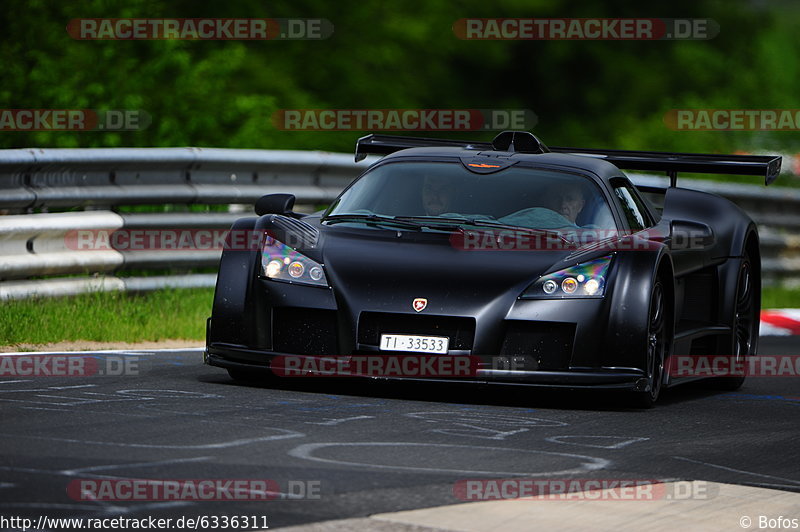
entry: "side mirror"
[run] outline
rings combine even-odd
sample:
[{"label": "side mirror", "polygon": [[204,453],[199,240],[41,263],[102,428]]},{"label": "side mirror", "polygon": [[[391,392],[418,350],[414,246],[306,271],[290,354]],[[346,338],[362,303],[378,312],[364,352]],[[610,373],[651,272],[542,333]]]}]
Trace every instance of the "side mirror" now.
[{"label": "side mirror", "polygon": [[254,210],[259,217],[268,214],[279,214],[289,216],[295,216],[292,210],[295,202],[295,196],[291,194],[270,194],[261,197],[256,201]]},{"label": "side mirror", "polygon": [[671,248],[677,250],[703,249],[713,246],[715,242],[715,236],[711,227],[704,223],[684,220],[672,220],[670,226]]}]

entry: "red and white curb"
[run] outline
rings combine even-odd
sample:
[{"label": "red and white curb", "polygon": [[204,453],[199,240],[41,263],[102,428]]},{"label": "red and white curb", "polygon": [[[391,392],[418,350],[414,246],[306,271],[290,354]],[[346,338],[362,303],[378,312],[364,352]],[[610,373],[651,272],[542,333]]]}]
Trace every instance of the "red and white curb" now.
[{"label": "red and white curb", "polygon": [[760,336],[783,336],[800,335],[800,309],[772,309],[768,310],[762,310],[761,315],[760,332]]}]

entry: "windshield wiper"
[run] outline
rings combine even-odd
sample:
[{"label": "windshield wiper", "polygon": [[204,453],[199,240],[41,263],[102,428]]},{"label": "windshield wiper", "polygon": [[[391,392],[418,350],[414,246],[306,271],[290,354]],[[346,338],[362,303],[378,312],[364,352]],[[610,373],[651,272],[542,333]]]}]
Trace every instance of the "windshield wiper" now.
[{"label": "windshield wiper", "polygon": [[424,225],[420,223],[411,221],[399,220],[393,217],[383,215],[371,214],[342,214],[340,215],[332,215],[325,217],[321,222],[329,224],[342,223],[346,223],[350,222],[380,225],[391,225],[396,227],[400,227],[408,229],[420,230]]},{"label": "windshield wiper", "polygon": [[527,232],[549,236],[553,236],[559,238],[564,244],[570,244],[573,242],[565,237],[562,233],[558,231],[527,227],[508,224],[494,220],[489,220],[477,219],[471,221],[472,225],[480,227],[489,227],[512,230],[519,230]]},{"label": "windshield wiper", "polygon": [[507,224],[490,219],[462,217],[416,216],[400,216],[396,217],[376,214],[342,214],[340,215],[330,215],[321,221],[329,224],[350,222],[380,225],[387,225],[409,229],[420,230],[424,228],[444,230],[463,230],[463,226],[496,228],[519,231],[556,237],[566,244],[573,243],[558,231],[547,230]]},{"label": "windshield wiper", "polygon": [[557,237],[565,244],[572,244],[571,240],[567,239],[564,235],[557,231],[506,224],[497,220],[465,217],[461,218],[449,217],[436,217],[417,216],[413,217],[397,217],[398,220],[431,223],[438,225],[440,221],[442,225],[450,226],[455,225],[460,229],[462,225],[467,225],[475,227],[487,227],[519,231],[523,231],[531,233]]}]

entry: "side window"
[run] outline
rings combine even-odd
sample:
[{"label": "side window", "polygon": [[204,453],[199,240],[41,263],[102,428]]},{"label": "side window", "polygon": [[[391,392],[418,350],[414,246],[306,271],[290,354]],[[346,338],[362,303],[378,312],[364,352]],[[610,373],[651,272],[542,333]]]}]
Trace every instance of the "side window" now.
[{"label": "side window", "polygon": [[620,180],[615,183],[614,192],[631,229],[631,230],[636,231],[642,230],[653,225],[653,221],[650,218],[647,211],[638,195],[631,184],[626,180]]}]

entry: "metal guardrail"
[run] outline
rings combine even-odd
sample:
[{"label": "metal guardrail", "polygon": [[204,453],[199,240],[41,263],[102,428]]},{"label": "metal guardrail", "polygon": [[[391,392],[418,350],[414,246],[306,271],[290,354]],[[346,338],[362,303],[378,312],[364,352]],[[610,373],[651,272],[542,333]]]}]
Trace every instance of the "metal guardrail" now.
[{"label": "metal guardrail", "polygon": [[0,209],[19,212],[36,208],[61,208],[173,203],[200,204],[252,203],[262,195],[291,188],[301,203],[325,202],[336,196],[358,171],[352,155],[326,152],[279,150],[249,150],[201,148],[104,148],[100,149],[22,149],[0,150]]},{"label": "metal guardrail", "polygon": [[[0,215],[0,249],[0,300],[69,295],[90,291],[147,290],[168,286],[213,286],[216,276],[203,274],[150,277],[117,277],[113,274],[134,270],[165,269],[192,269],[217,266],[220,252],[212,250],[186,251],[135,251],[113,250],[84,252],[68,248],[65,237],[71,230],[158,229],[227,229],[241,213],[175,213],[119,214],[110,210],[118,206],[179,204],[188,205],[252,204],[264,194],[289,191],[296,195],[300,208],[330,202],[368,163],[356,165],[351,154],[282,150],[246,150],[202,148],[111,148],[107,149],[24,149],[0,150]],[[27,214],[32,212],[75,208],[86,209],[80,212]],[[85,276],[49,279],[27,279],[31,277],[85,274]]]},{"label": "metal guardrail", "polygon": [[[40,149],[0,150],[0,213],[7,214],[0,217],[0,300],[69,295],[96,290],[149,290],[170,286],[214,286],[215,274],[132,277],[118,276],[132,270],[192,269],[215,266],[219,259],[219,250],[133,251],[114,249],[87,252],[69,248],[66,235],[73,230],[188,229],[225,230],[242,212],[118,213],[112,211],[116,206],[150,204],[240,204],[251,205],[262,195],[275,192],[295,193],[300,208],[331,202],[348,183],[368,166],[368,162],[354,163],[352,155],[322,152],[183,148],[108,149]],[[724,195],[745,209],[761,227],[764,280],[800,280],[800,189],[748,185],[681,179],[680,186]],[[669,179],[649,175],[629,174],[636,184],[666,186]],[[25,214],[35,210],[53,210],[81,207],[79,212]],[[63,276],[54,278],[30,279],[41,276]]]}]

